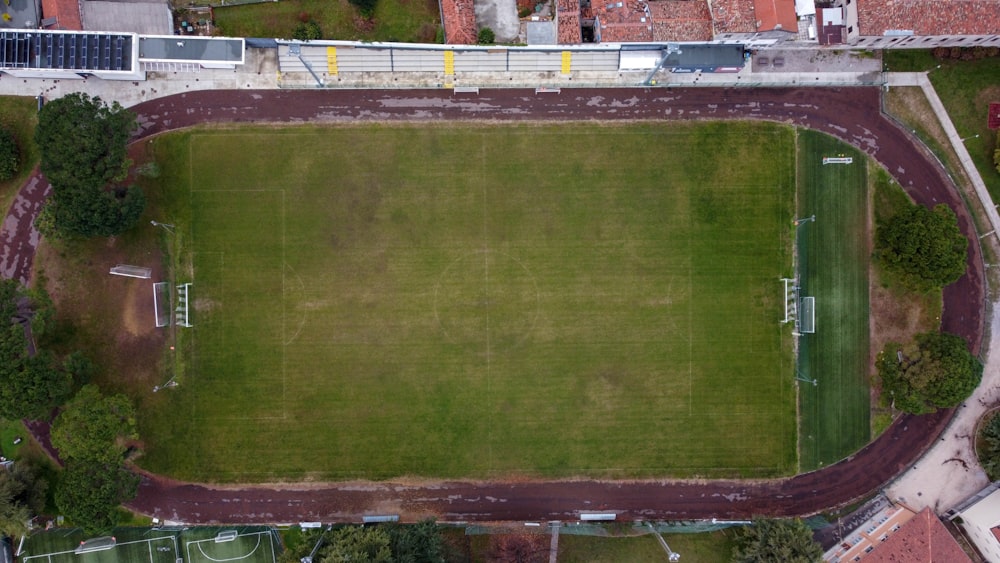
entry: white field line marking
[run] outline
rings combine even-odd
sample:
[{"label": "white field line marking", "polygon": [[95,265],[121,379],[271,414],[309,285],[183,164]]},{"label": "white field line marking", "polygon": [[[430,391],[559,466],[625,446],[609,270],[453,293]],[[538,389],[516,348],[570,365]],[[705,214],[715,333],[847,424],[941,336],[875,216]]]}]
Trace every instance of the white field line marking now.
[{"label": "white field line marking", "polygon": [[[51,556],[68,555],[66,554],[76,555],[75,549],[63,551],[47,553],[47,554],[23,556],[22,563],[26,563],[28,560],[44,557],[51,563]],[[120,546],[144,543],[151,545],[152,542],[160,540],[166,540],[173,539],[172,536],[164,536],[160,537],[126,542],[116,542],[115,546],[111,549],[113,550]]]},{"label": "white field line marking", "polygon": [[[235,561],[248,558],[254,554],[259,547],[261,542],[260,537],[263,534],[270,534],[270,532],[256,532],[249,534],[240,534],[236,538],[243,538],[252,536],[256,536],[257,542],[253,549],[248,553],[242,556],[222,559],[213,558],[206,554],[200,544],[208,542],[215,543],[215,538],[209,538],[202,540],[198,540],[187,542],[187,549],[189,554],[188,563],[192,563],[190,556],[190,551],[191,545],[196,545],[204,557],[209,560],[215,562]],[[273,548],[272,550],[272,559],[273,557]]]}]

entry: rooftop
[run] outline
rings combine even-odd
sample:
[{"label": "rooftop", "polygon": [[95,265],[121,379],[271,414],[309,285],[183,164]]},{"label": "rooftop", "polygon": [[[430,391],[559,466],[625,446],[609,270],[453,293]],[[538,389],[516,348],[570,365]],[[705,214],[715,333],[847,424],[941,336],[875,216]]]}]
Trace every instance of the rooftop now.
[{"label": "rooftop", "polygon": [[718,34],[735,33],[753,33],[757,31],[754,9],[754,0],[720,0],[711,2],[711,8],[715,26],[715,30]]},{"label": "rooftop", "polygon": [[4,18],[0,20],[0,28],[8,28],[31,29],[38,27],[40,18],[35,0],[10,0],[0,6],[4,14]]},{"label": "rooftop", "polygon": [[860,34],[866,36],[882,36],[887,31],[911,31],[918,36],[937,35],[982,35],[995,34],[1000,27],[1000,0],[858,0],[858,18]]},{"label": "rooftop", "polygon": [[444,20],[445,40],[446,44],[458,44],[473,45],[477,43],[477,30],[473,0],[441,0],[441,6]]},{"label": "rooftop", "polygon": [[557,0],[557,10],[556,15],[557,29],[557,44],[578,44],[582,42],[582,38],[580,14],[580,5],[579,0]]},{"label": "rooftop", "polygon": [[244,39],[179,36],[168,35],[159,37],[145,36],[139,38],[139,59],[166,61],[242,63],[244,54]]},{"label": "rooftop", "polygon": [[103,0],[85,0],[81,2],[82,8],[82,20],[85,29],[159,35],[173,33],[173,23],[169,5],[165,2],[139,2],[135,1],[127,2]]},{"label": "rooftop", "polygon": [[591,5],[595,17],[599,25],[599,29],[595,29],[596,39],[600,42],[647,42],[652,40],[652,22],[645,0],[594,0]]},{"label": "rooftop", "polygon": [[784,31],[797,32],[798,28],[797,18],[795,12],[795,0],[754,0],[754,14],[758,31],[770,31],[779,29]]},{"label": "rooftop", "polygon": [[893,533],[870,553],[861,560],[865,563],[933,563],[938,562],[961,563],[970,563],[972,561],[930,508],[925,508]]},{"label": "rooftop", "polygon": [[707,1],[702,0],[660,0],[648,2],[648,6],[653,26],[653,41],[708,41],[712,39],[712,21]]},{"label": "rooftop", "polygon": [[79,4],[78,0],[42,0],[42,25],[44,29],[51,30],[83,30]]}]

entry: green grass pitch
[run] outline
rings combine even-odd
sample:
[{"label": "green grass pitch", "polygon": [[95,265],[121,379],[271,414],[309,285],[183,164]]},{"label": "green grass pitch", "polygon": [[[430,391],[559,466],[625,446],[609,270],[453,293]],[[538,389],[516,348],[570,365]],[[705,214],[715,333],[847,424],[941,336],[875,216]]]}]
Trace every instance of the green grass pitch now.
[{"label": "green grass pitch", "polygon": [[[799,338],[799,369],[804,378],[818,380],[818,385],[800,384],[800,465],[803,470],[812,470],[843,459],[864,445],[870,439],[870,407],[868,374],[869,338],[869,305],[868,266],[869,262],[868,187],[865,158],[860,152],[826,135],[813,131],[799,131],[799,189],[798,212],[800,217],[816,216],[815,222],[802,223],[797,229],[802,296],[815,296],[816,333]],[[822,157],[842,155],[854,158],[853,164],[822,164]]]},{"label": "green grass pitch", "polygon": [[192,281],[192,329],[182,329],[185,375],[182,385],[144,409],[140,428],[149,449],[141,462],[146,468],[189,479],[240,481],[343,478],[547,476],[775,476],[796,470],[796,428],[792,339],[783,319],[780,278],[791,274],[791,228],[795,183],[794,130],[772,123],[679,125],[383,126],[316,128],[197,130],[158,138],[155,151],[162,167],[163,211],[176,224],[182,264],[176,282]]},{"label": "green grass pitch", "polygon": [[[92,538],[85,536],[80,529],[62,529],[35,533],[27,538],[21,560],[25,563],[175,563],[216,563],[222,561],[233,563],[274,563],[280,550],[280,540],[271,528],[257,526],[220,528],[214,527],[198,527],[178,529],[116,528],[110,535],[116,539],[113,548],[79,554],[74,551],[84,541]],[[219,532],[225,530],[233,530],[239,534],[233,541],[216,543],[215,538]]]}]

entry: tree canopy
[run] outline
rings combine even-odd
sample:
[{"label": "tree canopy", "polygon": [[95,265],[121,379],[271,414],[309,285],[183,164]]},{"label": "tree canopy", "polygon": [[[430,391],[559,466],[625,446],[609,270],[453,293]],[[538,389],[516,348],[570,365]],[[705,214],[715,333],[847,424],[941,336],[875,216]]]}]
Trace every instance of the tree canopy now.
[{"label": "tree canopy", "polygon": [[939,204],[931,210],[919,205],[914,205],[897,213],[876,228],[876,256],[888,271],[897,274],[905,285],[912,289],[925,290],[942,287],[955,281],[965,273],[968,241],[960,232],[956,215],[947,205]]},{"label": "tree canopy", "polygon": [[58,450],[61,458],[66,461],[66,468],[55,492],[55,500],[60,510],[76,524],[83,527],[88,533],[108,532],[117,522],[117,506],[134,497],[137,491],[138,477],[129,472],[124,466],[128,440],[137,438],[134,408],[124,395],[103,396],[95,385],[85,385],[65,407],[53,423],[51,430],[52,443]]},{"label": "tree canopy", "polygon": [[145,199],[139,187],[117,187],[108,190],[109,183],[124,181],[131,163],[127,155],[127,143],[137,124],[135,115],[114,102],[109,108],[99,97],[92,98],[80,93],[73,93],[48,103],[40,110],[35,139],[41,153],[41,169],[53,187],[53,194],[46,208],[46,218],[57,233],[87,237],[115,235],[132,226],[139,218],[145,205]]},{"label": "tree canopy", "polygon": [[124,459],[127,441],[138,438],[134,410],[128,398],[122,395],[103,396],[95,385],[85,385],[67,405],[54,421],[51,431],[52,444],[58,449],[61,458],[68,461],[72,460],[104,462],[121,464]]},{"label": "tree canopy", "polygon": [[60,481],[55,492],[55,501],[60,511],[88,534],[96,534],[110,531],[118,522],[118,506],[136,496],[139,478],[120,465],[89,460],[73,460],[67,462]]},{"label": "tree canopy", "polygon": [[933,412],[938,408],[948,408],[956,406],[968,397],[980,382],[983,368],[979,360],[970,354],[965,341],[961,337],[946,333],[931,332],[917,335],[913,343],[905,347],[890,342],[879,355],[876,362],[884,393],[889,393],[896,408],[906,412],[917,414]]},{"label": "tree canopy", "polygon": [[334,563],[344,561],[392,561],[402,563],[442,563],[447,560],[444,538],[434,520],[428,519],[412,525],[386,524],[375,526],[349,526],[319,533],[311,533],[304,536],[301,541],[284,552],[278,560],[282,563],[296,563],[309,554],[322,536],[322,543],[314,557],[315,563]]},{"label": "tree canopy", "polygon": [[979,438],[982,446],[978,448],[980,462],[992,482],[1000,479],[1000,415],[994,413],[985,425],[981,428]]},{"label": "tree canopy", "polygon": [[40,514],[44,510],[47,482],[41,479],[35,469],[29,464],[23,461],[19,461],[8,469],[0,471],[0,532],[8,536],[25,535],[28,531],[28,522],[33,516]]},{"label": "tree canopy", "polygon": [[823,553],[822,547],[813,539],[812,531],[799,519],[784,520],[762,519],[742,528],[737,534],[732,556],[733,563],[809,563],[821,561]]},{"label": "tree canopy", "polygon": [[[2,279],[0,283],[0,337],[0,417],[9,419],[30,418],[42,419],[68,395],[72,383],[69,376],[58,369],[51,355],[43,351],[36,351],[26,332],[26,328],[30,328],[36,336],[43,328],[43,319],[50,317],[50,312],[43,310],[51,304],[43,296],[33,299],[31,293],[14,280]],[[34,318],[40,319],[36,324]]]}]

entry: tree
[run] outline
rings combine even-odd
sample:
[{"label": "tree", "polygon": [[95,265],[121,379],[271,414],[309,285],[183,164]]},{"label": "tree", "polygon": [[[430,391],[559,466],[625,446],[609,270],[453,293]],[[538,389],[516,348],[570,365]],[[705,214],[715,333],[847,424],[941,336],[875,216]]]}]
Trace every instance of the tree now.
[{"label": "tree", "polygon": [[477,40],[478,44],[483,45],[491,45],[495,44],[495,34],[493,30],[489,27],[485,27],[479,30]]},{"label": "tree", "polygon": [[7,470],[0,471],[0,532],[8,536],[25,535],[28,531],[28,521],[44,509],[47,482],[42,479],[31,465],[20,460]]},{"label": "tree", "polygon": [[[35,293],[37,301],[33,300],[29,291],[22,287],[15,280],[3,279],[0,283],[0,417],[9,419],[30,418],[43,418],[68,395],[72,383],[69,376],[56,368],[54,359],[47,352],[35,350],[27,334],[37,326],[39,332],[44,329],[44,320],[35,325],[34,316],[43,319],[51,315],[44,310],[52,304],[40,291]],[[36,306],[40,313],[35,315]]]},{"label": "tree", "polygon": [[943,287],[957,280],[965,272],[968,242],[959,230],[956,214],[944,204],[940,204],[931,209],[915,205],[897,213],[876,229],[876,256],[886,269],[898,275],[907,287],[917,290],[926,290]]},{"label": "tree", "polygon": [[444,539],[439,528],[433,519],[428,519],[412,525],[393,525],[388,528],[392,555],[394,560],[401,563],[434,562],[445,562],[445,548]]},{"label": "tree", "polygon": [[138,438],[134,410],[128,398],[123,395],[103,396],[95,385],[85,385],[67,405],[54,421],[51,430],[52,443],[58,450],[61,458],[67,461],[85,461],[122,465],[127,448],[126,441]]},{"label": "tree", "polygon": [[130,162],[127,156],[127,143],[131,134],[137,127],[136,116],[115,102],[109,107],[98,97],[91,98],[83,93],[73,93],[45,104],[39,113],[35,139],[41,153],[41,170],[56,189],[74,186],[102,187],[113,181],[120,181],[125,178]]},{"label": "tree", "polygon": [[486,560],[496,563],[542,563],[549,560],[550,552],[550,545],[545,536],[539,534],[521,533],[511,533],[507,534],[495,534],[490,536],[490,543]]},{"label": "tree", "polygon": [[20,157],[17,141],[13,134],[5,128],[0,128],[0,181],[5,181],[14,177],[17,173],[19,169]]},{"label": "tree", "polygon": [[117,509],[122,503],[134,498],[138,488],[139,478],[118,464],[87,460],[69,460],[55,491],[55,501],[60,511],[74,523],[84,529],[85,533],[92,534],[107,532],[117,524]]},{"label": "tree", "polygon": [[41,153],[41,169],[53,186],[53,196],[47,205],[46,216],[50,228],[65,234],[83,236],[109,236],[119,233],[135,224],[145,206],[145,196],[138,187],[119,187],[108,191],[108,183],[124,181],[131,163],[127,156],[127,145],[130,135],[138,127],[135,115],[114,102],[109,108],[99,97],[90,98],[85,94],[73,93],[46,104],[40,112],[35,139]]},{"label": "tree", "polygon": [[378,563],[387,563],[393,560],[388,532],[383,527],[371,527],[350,526],[334,530],[327,535],[327,542],[317,553],[317,563],[365,562]]},{"label": "tree", "polygon": [[968,350],[964,339],[953,334],[932,332],[916,335],[914,343],[904,348],[895,343],[889,343],[877,358],[876,364],[884,392],[888,392],[896,409],[916,414],[933,412],[938,408],[950,408],[958,405],[972,393],[981,380],[983,366]]},{"label": "tree", "polygon": [[982,428],[979,437],[982,447],[978,448],[979,452],[979,460],[991,481],[1000,480],[1000,415],[994,414]]},{"label": "tree", "polygon": [[766,563],[770,562],[793,563],[819,562],[824,554],[821,547],[813,538],[812,531],[799,519],[786,520],[762,519],[742,528],[737,534],[731,560],[735,563]]}]

